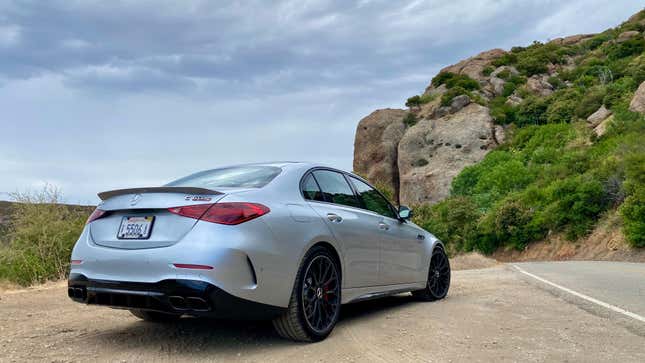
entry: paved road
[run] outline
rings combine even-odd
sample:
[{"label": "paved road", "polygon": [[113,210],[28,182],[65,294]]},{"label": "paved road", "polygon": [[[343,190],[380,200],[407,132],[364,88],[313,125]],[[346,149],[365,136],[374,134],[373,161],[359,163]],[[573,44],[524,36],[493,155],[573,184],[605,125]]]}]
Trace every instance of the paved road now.
[{"label": "paved road", "polygon": [[[543,288],[537,282],[508,265],[499,265],[492,268],[454,272],[450,293],[446,299],[431,303],[421,303],[406,295],[344,306],[339,324],[328,340],[315,344],[297,344],[278,338],[268,323],[233,322],[185,319],[177,323],[166,325],[141,322],[125,311],[75,304],[67,298],[64,283],[42,288],[0,294],[0,362],[25,361],[162,361],[321,362],[563,362],[603,362],[607,361],[645,362],[645,333],[623,323],[613,317],[594,313]],[[557,263],[550,267],[530,264],[521,266],[543,274],[562,267]],[[637,306],[631,303],[626,307],[636,310]],[[598,290],[584,290],[590,294]],[[559,275],[548,275],[555,280]],[[564,285],[568,280],[557,280]]]},{"label": "paved road", "polygon": [[514,264],[523,270],[555,284],[600,301],[636,314],[645,318],[645,263],[631,263],[596,261],[567,261],[565,262],[541,262],[519,263]]}]

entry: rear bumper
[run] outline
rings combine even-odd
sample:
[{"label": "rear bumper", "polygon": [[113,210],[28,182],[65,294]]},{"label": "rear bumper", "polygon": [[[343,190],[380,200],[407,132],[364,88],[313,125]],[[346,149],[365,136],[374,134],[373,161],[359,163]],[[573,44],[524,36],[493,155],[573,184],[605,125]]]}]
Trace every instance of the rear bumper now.
[{"label": "rear bumper", "polygon": [[71,273],[68,282],[68,295],[72,300],[81,303],[106,306],[114,308],[158,311],[167,313],[235,319],[269,319],[277,316],[284,312],[285,308],[260,303],[236,297],[207,282],[187,279],[168,279],[153,283],[132,282],[89,279],[84,274]]}]

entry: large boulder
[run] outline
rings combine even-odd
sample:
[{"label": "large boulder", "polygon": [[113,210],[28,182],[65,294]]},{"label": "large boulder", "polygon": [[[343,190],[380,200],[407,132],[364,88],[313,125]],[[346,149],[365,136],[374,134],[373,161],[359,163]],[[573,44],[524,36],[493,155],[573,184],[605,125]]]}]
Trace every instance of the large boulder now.
[{"label": "large boulder", "polygon": [[398,144],[404,133],[405,126],[402,120],[408,112],[398,109],[382,109],[373,112],[358,123],[354,145],[354,154],[353,167],[354,171],[364,176],[372,182],[390,188],[396,197],[398,194],[399,180],[397,162],[397,152]]},{"label": "large boulder", "polygon": [[456,64],[443,68],[439,73],[448,72],[459,74],[464,74],[478,81],[485,81],[488,77],[483,75],[483,70],[488,66],[490,66],[491,62],[496,59],[507,53],[507,52],[501,49],[493,49],[491,50],[485,51],[473,57],[468,58],[459,62]]},{"label": "large boulder", "polygon": [[636,112],[645,113],[645,82],[642,82],[639,86],[632,99],[630,103],[629,109],[634,112]]},{"label": "large boulder", "polygon": [[416,205],[427,202],[435,203],[449,195],[452,179],[465,167],[482,160],[485,155],[503,139],[503,130],[497,132],[488,108],[474,103],[470,103],[455,113],[447,115],[437,119],[421,120],[415,125],[408,129],[399,143],[398,152],[398,161],[400,185],[399,197],[401,204],[410,205]]},{"label": "large boulder", "polygon": [[587,122],[588,122],[590,127],[594,128],[600,124],[603,121],[609,117],[612,113],[611,111],[607,109],[603,104],[601,107],[587,118]]},{"label": "large boulder", "polygon": [[627,31],[620,33],[617,39],[618,44],[619,43],[624,42],[630,39],[635,37],[640,36],[640,32],[633,30],[629,31]]},{"label": "large boulder", "polygon": [[542,97],[550,95],[553,91],[553,87],[548,81],[548,76],[544,75],[534,75],[527,79],[526,87],[530,92]]},{"label": "large boulder", "polygon": [[588,39],[594,36],[596,34],[576,34],[578,35],[574,35],[565,37],[556,38],[550,41],[549,43],[551,43],[559,45],[572,45],[577,44],[584,40]]}]

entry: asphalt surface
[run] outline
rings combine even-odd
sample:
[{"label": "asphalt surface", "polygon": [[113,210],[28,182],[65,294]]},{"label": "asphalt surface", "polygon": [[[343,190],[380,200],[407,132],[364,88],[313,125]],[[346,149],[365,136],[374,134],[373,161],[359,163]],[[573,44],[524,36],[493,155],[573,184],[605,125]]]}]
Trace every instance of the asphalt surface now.
[{"label": "asphalt surface", "polygon": [[543,262],[517,263],[513,264],[526,271],[568,289],[639,315],[645,318],[645,264],[641,263],[609,262],[603,261],[568,261],[564,262]]}]

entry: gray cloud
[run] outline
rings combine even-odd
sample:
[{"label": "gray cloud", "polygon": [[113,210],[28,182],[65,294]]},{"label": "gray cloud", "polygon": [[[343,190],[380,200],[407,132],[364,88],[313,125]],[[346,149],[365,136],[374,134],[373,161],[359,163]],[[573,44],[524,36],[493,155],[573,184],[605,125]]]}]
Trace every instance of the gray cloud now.
[{"label": "gray cloud", "polygon": [[523,44],[569,34],[600,31],[619,23],[641,7],[631,1],[571,1],[539,0],[423,1],[394,2],[385,0],[341,1],[180,1],[0,1],[0,190],[7,191],[37,186],[46,181],[60,185],[71,200],[93,202],[95,191],[123,186],[161,183],[184,173],[219,164],[267,159],[306,159],[326,162],[351,170],[353,135],[358,119],[377,107],[401,107],[406,97],[421,92],[439,68],[486,49]]}]

